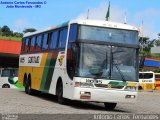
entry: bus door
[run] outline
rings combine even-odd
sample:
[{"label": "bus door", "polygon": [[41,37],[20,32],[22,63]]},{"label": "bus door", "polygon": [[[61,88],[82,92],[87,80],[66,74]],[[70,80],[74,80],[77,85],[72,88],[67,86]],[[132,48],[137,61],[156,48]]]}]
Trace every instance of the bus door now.
[{"label": "bus door", "polygon": [[155,90],[160,90],[160,73],[155,73]]}]

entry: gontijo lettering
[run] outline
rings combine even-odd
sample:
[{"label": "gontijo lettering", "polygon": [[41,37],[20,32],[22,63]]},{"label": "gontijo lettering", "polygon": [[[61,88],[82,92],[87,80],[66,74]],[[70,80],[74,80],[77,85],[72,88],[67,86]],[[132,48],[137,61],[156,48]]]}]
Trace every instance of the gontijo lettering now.
[{"label": "gontijo lettering", "polygon": [[32,57],[28,57],[28,63],[39,63],[39,61],[40,57],[38,56],[30,56]]}]

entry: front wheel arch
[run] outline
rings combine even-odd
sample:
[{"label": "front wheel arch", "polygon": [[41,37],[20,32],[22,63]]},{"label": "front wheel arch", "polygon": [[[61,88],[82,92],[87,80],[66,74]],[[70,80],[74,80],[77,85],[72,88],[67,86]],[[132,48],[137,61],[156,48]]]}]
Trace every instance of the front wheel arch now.
[{"label": "front wheel arch", "polygon": [[2,87],[3,88],[10,88],[10,85],[6,83],[7,84],[3,84]]}]

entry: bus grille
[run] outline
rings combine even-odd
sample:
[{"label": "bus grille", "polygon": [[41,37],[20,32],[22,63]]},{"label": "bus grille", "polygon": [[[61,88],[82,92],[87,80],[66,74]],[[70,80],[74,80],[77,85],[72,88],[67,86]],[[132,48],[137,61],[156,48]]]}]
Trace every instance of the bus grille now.
[{"label": "bus grille", "polygon": [[109,88],[112,88],[121,89],[125,86],[118,86],[112,85],[109,87],[108,86],[107,84],[95,84],[96,87]]}]

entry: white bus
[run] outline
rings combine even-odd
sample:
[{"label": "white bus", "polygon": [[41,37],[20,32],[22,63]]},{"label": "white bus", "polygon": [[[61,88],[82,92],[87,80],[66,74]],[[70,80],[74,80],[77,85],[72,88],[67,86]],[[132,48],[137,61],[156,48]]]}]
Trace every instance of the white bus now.
[{"label": "white bus", "polygon": [[138,36],[137,28],[126,24],[117,23],[106,21],[84,20],[72,20],[68,22],[46,30],[27,34],[24,37],[22,41],[22,48],[20,57],[19,62],[19,83],[25,86],[25,92],[28,94],[32,94],[34,90],[45,92],[59,96],[58,97],[58,102],[61,104],[65,104],[66,98],[71,100],[88,101],[103,102],[107,111],[115,108],[117,103],[122,102],[133,102],[137,99],[138,77],[138,62],[139,64],[138,57],[139,53],[138,51],[139,47]]},{"label": "white bus", "polygon": [[155,76],[154,72],[150,71],[147,71],[143,72],[139,72],[139,90],[154,90],[155,88]]},{"label": "white bus", "polygon": [[18,84],[18,68],[0,68],[0,88],[24,88],[22,86]]}]

